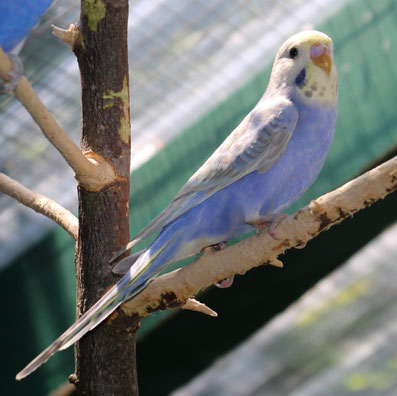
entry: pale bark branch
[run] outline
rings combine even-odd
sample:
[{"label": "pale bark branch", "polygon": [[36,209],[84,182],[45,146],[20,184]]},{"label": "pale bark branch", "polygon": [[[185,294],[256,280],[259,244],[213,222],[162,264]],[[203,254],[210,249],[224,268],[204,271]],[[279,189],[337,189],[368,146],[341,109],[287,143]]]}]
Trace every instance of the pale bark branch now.
[{"label": "pale bark branch", "polygon": [[126,315],[139,319],[158,309],[174,308],[183,304],[200,290],[209,286],[218,281],[235,274],[244,274],[249,270],[260,265],[278,262],[277,257],[288,249],[311,240],[321,232],[349,217],[360,210],[383,198],[390,193],[397,189],[397,156],[337,189],[318,198],[288,217],[280,223],[275,232],[280,240],[275,240],[266,232],[252,236],[224,250],[205,254],[191,264],[185,267],[158,277],[145,289],[140,294],[123,304],[122,308]]},{"label": "pale bark branch", "polygon": [[199,312],[206,314],[210,316],[217,317],[217,313],[204,304],[192,298],[188,298],[184,304],[180,306],[183,309],[191,310]]},{"label": "pale bark branch", "polygon": [[[15,96],[25,107],[51,144],[59,151],[66,161],[76,173],[76,179],[88,189],[95,191],[100,190],[103,186],[112,182],[115,178],[115,173],[112,167],[99,156],[91,153],[84,155],[73,141],[60,126],[41,101],[26,78],[22,76],[14,92]],[[0,74],[7,80],[8,74],[12,68],[12,63],[8,56],[0,46]]]},{"label": "pale bark branch", "polygon": [[54,221],[62,227],[77,241],[78,235],[78,219],[68,210],[49,198],[30,190],[11,178],[0,172],[0,191],[12,197],[22,204],[32,209],[37,212],[42,214]]},{"label": "pale bark branch", "polygon": [[67,396],[71,395],[76,391],[76,387],[72,384],[70,383],[65,383],[61,385],[56,389],[50,393],[49,394],[48,396]]},{"label": "pale bark branch", "polygon": [[78,29],[74,24],[70,24],[68,29],[63,29],[56,26],[52,24],[53,32],[53,34],[69,45],[73,46],[77,35],[78,35]]}]

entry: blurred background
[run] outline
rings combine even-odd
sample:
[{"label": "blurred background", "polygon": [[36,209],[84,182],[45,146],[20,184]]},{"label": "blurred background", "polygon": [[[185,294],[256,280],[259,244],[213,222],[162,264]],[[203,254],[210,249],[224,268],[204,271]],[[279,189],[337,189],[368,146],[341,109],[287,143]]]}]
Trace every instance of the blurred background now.
[{"label": "blurred background", "polygon": [[[285,39],[300,30],[316,28],[332,36],[339,77],[339,116],[334,143],[318,180],[289,212],[397,154],[397,23],[397,3],[393,0],[198,0],[136,0],[130,3],[129,34],[132,138],[131,185],[131,234],[135,234],[168,204],[178,190],[258,101],[266,86],[275,53]],[[260,267],[237,279],[231,289],[208,288],[199,298],[219,314],[217,320],[197,313],[175,310],[154,314],[144,319],[139,334],[137,357],[140,393],[150,395],[397,395],[397,265],[397,194],[393,194],[310,242],[304,250],[290,250],[281,258],[285,268]],[[0,193],[0,294],[3,316],[0,336],[2,387],[3,395],[47,395],[66,383],[73,370],[73,349],[58,353],[35,373],[18,384],[14,375],[73,322],[75,313],[74,242],[68,234],[50,221]],[[80,93],[78,64],[68,45],[51,35],[51,23],[64,28],[79,19],[79,3],[72,0],[3,0],[0,6],[0,43],[8,52],[32,29],[20,51],[26,75],[63,128],[79,145],[80,127]],[[0,100],[0,171],[38,192],[51,197],[76,213],[77,205],[76,185],[72,172],[12,95],[1,95]]]}]

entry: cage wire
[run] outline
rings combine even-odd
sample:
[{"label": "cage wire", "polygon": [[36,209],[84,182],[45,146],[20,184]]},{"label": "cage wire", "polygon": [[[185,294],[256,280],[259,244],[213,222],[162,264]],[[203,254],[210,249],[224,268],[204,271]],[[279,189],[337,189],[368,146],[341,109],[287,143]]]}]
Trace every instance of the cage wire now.
[{"label": "cage wire", "polygon": [[[335,141],[321,176],[301,203],[340,184],[393,143],[396,135],[396,118],[393,104],[397,70],[392,58],[396,46],[395,3],[390,0],[373,1],[289,0],[223,0],[186,2],[182,0],[159,0],[148,2],[140,0],[130,5],[129,32],[130,74],[131,83],[132,151],[131,171],[138,170],[133,177],[133,233],[137,232],[170,201],[175,193],[254,105],[264,91],[274,56],[281,42],[297,31],[310,28],[322,29],[333,37],[340,80],[339,120]],[[74,0],[55,1],[26,42],[21,53],[27,75],[42,99],[68,134],[78,143],[80,132],[80,90],[77,63],[69,47],[51,35],[50,23],[64,27],[78,20],[79,10]],[[76,189],[73,174],[58,153],[46,140],[19,103],[4,95],[0,104],[0,120],[2,125],[0,163],[1,171],[30,188],[54,199],[71,210],[76,211]],[[0,266],[4,266],[27,247],[38,240],[53,226],[50,221],[19,205],[3,194],[0,198],[0,222],[8,226],[0,230]],[[141,168],[150,159],[149,166]]]}]

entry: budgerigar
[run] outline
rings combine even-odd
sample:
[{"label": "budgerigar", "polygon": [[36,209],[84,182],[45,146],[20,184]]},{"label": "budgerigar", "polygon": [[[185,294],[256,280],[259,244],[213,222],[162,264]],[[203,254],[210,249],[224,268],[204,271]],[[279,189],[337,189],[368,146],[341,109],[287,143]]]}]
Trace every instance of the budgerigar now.
[{"label": "budgerigar", "polygon": [[332,41],[327,35],[316,31],[304,31],[289,38],[280,48],[275,59],[268,87],[256,106],[195,174],[190,178],[167,208],[162,212],[130,242],[124,251],[157,231],[161,231],[147,250],[122,261],[127,264],[135,261],[124,277],[52,344],[17,375],[17,380],[25,377],[45,362],[56,351],[67,348],[100,323],[124,301],[134,296],[142,290],[154,276],[171,263],[199,252],[205,247],[218,244],[236,237],[264,224],[274,224],[281,212],[299,198],[315,180],[323,164],[333,138],[337,116],[337,74],[333,59]]},{"label": "budgerigar", "polygon": [[12,63],[12,69],[9,71],[6,79],[0,76],[0,94],[4,94],[12,92],[17,86],[19,79],[23,73],[23,65],[17,55],[21,49],[30,31],[51,4],[53,0],[37,0],[33,1],[19,0],[2,0],[0,3],[0,46],[4,51],[8,52]]}]

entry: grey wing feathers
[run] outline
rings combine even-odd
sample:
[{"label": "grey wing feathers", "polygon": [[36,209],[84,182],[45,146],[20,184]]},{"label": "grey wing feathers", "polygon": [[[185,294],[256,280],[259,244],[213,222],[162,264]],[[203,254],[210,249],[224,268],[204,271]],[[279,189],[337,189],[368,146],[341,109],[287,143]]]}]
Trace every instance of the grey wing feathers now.
[{"label": "grey wing feathers", "polygon": [[284,112],[274,118],[272,123],[270,123],[263,127],[263,134],[267,137],[261,137],[264,139],[271,142],[271,144],[267,145],[266,151],[266,155],[264,155],[257,168],[258,173],[264,173],[272,167],[276,163],[287,148],[288,144],[296,125],[298,118],[298,113],[295,107],[292,107],[288,112]]},{"label": "grey wing feathers", "polygon": [[194,175],[188,181],[182,188],[167,208],[166,208],[141,231],[134,238],[125,248],[114,256],[113,260],[136,244],[164,227],[187,211],[208,198],[218,191],[256,169],[261,173],[265,172],[277,162],[286,149],[298,119],[298,111],[293,103],[287,99],[282,97],[274,98],[264,97]]}]

